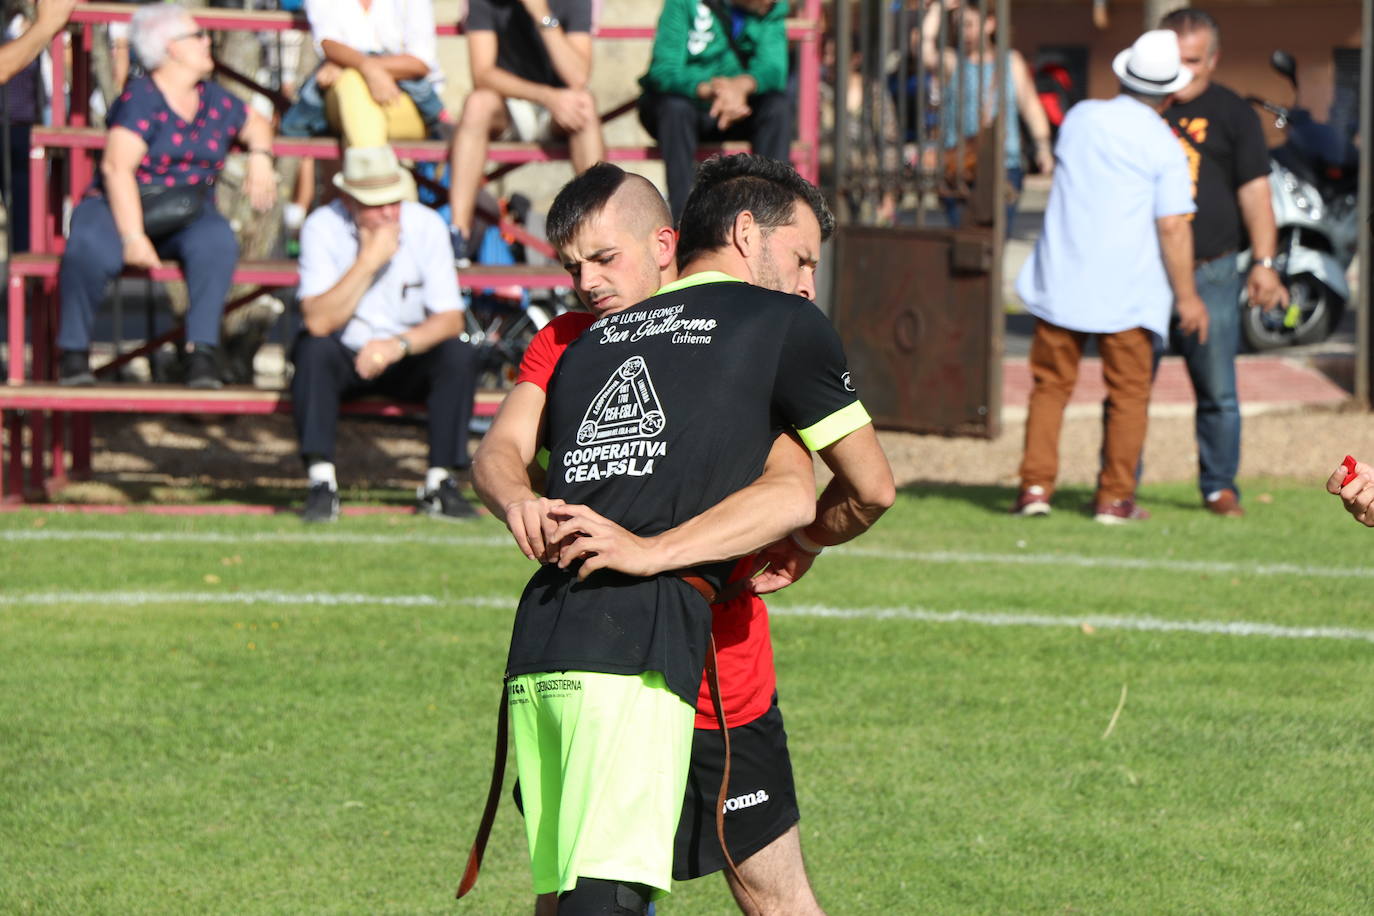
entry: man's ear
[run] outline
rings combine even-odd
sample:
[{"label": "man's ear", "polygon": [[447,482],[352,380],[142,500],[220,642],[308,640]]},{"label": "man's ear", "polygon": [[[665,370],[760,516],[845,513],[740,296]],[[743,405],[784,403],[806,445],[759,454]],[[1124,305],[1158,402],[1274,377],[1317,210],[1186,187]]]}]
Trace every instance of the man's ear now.
[{"label": "man's ear", "polygon": [[655,231],[653,241],[657,267],[661,271],[675,263],[678,240],[678,232],[671,227],[663,226]]},{"label": "man's ear", "polygon": [[761,240],[761,228],[755,220],[751,211],[745,210],[737,214],[731,232],[730,242],[740,255],[747,259],[755,255]]}]

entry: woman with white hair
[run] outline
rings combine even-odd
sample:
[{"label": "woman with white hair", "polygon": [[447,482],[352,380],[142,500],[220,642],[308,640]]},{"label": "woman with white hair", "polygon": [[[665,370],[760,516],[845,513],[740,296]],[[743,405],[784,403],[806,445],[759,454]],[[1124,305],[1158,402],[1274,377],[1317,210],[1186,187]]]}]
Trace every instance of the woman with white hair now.
[{"label": "woman with white hair", "polygon": [[170,3],[143,6],[132,15],[130,42],[149,74],[129,82],[107,115],[108,135],[100,174],[75,210],[60,270],[61,312],[59,382],[66,385],[93,385],[89,354],[94,316],[108,283],[125,267],[156,268],[164,257],[180,261],[189,292],[186,337],[190,350],[185,381],[193,388],[221,388],[215,356],[224,304],[239,251],[234,232],[215,208],[214,188],[232,143],[237,142],[250,152],[245,189],[256,210],[267,211],[277,199],[270,123],[222,87],[208,80],[214,66],[207,34],[181,5]]}]

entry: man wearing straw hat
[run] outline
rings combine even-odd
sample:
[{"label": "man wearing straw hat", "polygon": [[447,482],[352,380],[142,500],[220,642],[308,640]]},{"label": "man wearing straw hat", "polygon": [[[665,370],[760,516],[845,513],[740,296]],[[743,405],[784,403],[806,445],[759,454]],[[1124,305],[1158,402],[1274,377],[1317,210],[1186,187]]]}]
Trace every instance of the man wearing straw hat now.
[{"label": "man wearing straw hat", "polygon": [[474,349],[463,339],[464,311],[452,265],[447,228],[441,217],[414,201],[415,185],[389,146],[347,148],[342,171],[333,180],[343,196],[311,214],[302,228],[299,293],[303,328],[294,345],[293,411],[310,486],[303,517],[308,523],[336,519],[339,507],[334,462],[335,438],[340,402],[371,393],[427,405],[430,468],[418,493],[418,511],[444,519],[472,516],[453,473],[468,469],[467,436],[475,378]]}]

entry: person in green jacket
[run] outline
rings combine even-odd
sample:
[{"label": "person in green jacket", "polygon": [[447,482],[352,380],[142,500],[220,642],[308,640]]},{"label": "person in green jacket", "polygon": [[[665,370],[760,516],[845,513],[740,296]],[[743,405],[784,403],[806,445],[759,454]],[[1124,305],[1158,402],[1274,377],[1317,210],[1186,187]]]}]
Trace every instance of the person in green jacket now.
[{"label": "person in green jacket", "polygon": [[668,196],[675,222],[680,216],[693,182],[696,149],[701,140],[748,139],[755,154],[787,161],[792,130],[791,101],[787,93],[788,63],[785,25],[787,0],[666,0],[657,26],[649,70],[641,79],[640,119],[647,131],[658,141],[667,172]]}]

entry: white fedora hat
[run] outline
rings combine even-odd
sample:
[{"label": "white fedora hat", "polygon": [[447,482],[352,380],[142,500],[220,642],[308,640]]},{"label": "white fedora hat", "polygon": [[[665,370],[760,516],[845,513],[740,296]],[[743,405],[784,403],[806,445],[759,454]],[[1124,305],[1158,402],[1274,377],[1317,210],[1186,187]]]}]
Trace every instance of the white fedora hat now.
[{"label": "white fedora hat", "polygon": [[1166,95],[1179,91],[1192,80],[1192,71],[1182,65],[1177,33],[1163,29],[1144,32],[1131,47],[1119,53],[1113,61],[1112,68],[1122,84],[1130,90],[1152,94]]},{"label": "white fedora hat", "polygon": [[343,169],[332,178],[335,186],[365,206],[379,206],[415,198],[415,183],[410,173],[401,167],[393,149],[389,146],[375,147],[351,147],[345,150]]}]

